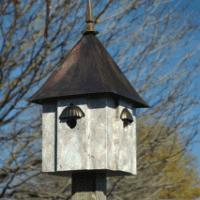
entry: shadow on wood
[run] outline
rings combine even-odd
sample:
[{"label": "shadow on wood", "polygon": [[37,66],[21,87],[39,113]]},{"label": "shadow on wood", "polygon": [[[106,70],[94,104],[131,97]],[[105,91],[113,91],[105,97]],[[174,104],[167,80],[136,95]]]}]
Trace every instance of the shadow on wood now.
[{"label": "shadow on wood", "polygon": [[106,173],[102,172],[97,173],[91,172],[81,172],[77,173],[73,173],[72,178],[72,191],[73,197],[72,195],[72,200],[106,200]]}]

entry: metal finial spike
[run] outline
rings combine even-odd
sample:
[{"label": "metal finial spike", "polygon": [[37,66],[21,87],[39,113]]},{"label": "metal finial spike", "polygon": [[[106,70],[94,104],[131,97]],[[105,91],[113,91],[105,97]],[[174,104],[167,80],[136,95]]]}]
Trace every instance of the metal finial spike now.
[{"label": "metal finial spike", "polygon": [[92,11],[92,5],[91,0],[88,0],[87,3],[86,18],[86,32],[95,32],[94,27],[94,19]]},{"label": "metal finial spike", "polygon": [[92,5],[91,0],[88,0],[87,3],[86,17],[86,22],[94,22],[94,20],[92,10]]}]

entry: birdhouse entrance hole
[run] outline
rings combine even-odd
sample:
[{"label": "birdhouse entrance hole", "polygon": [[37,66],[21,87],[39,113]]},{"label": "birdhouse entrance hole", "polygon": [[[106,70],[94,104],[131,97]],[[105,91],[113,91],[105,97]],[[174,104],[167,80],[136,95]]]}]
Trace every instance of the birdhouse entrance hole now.
[{"label": "birdhouse entrance hole", "polygon": [[125,129],[129,124],[131,124],[133,122],[133,118],[130,112],[127,108],[124,108],[121,113],[121,116],[120,117],[123,122],[123,125]]},{"label": "birdhouse entrance hole", "polygon": [[62,112],[59,118],[61,123],[67,123],[68,126],[72,129],[76,127],[77,121],[79,119],[80,119],[85,116],[84,112],[81,109],[81,108],[72,104],[69,105],[71,106],[66,107]]}]

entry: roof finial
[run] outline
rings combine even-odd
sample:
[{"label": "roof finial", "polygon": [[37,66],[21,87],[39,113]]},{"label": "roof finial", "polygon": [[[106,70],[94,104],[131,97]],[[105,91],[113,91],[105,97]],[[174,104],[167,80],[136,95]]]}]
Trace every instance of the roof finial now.
[{"label": "roof finial", "polygon": [[92,5],[91,0],[87,0],[86,16],[86,29],[85,33],[96,33],[95,29],[94,28],[95,23],[92,10]]}]

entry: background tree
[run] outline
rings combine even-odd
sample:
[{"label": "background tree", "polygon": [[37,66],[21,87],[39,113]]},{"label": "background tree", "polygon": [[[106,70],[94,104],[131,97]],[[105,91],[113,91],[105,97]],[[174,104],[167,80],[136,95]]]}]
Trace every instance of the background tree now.
[{"label": "background tree", "polygon": [[[162,199],[183,200],[183,199],[194,200],[200,197],[200,180],[197,172],[195,163],[195,159],[192,155],[187,152],[183,151],[184,147],[181,141],[180,136],[172,127],[168,127],[163,125],[158,125],[152,124],[151,126],[147,126],[141,125],[139,132],[138,142],[143,144],[138,146],[138,161],[139,159],[138,168],[138,175],[134,177],[122,177],[111,179],[110,191],[108,193],[109,199],[125,199],[130,200],[134,197],[136,199],[146,200],[151,199],[158,200]],[[154,147],[150,146],[149,141],[154,140],[154,134],[157,134],[162,129],[162,137],[166,137],[165,142],[162,143],[162,145],[157,145]],[[154,129],[154,133],[149,136],[149,131]],[[171,137],[165,136],[170,133]]]},{"label": "background tree", "polygon": [[[141,137],[138,144],[139,175],[135,178],[111,180],[112,199],[131,199],[136,197],[140,194],[148,195],[152,198],[164,198],[168,194],[171,199],[176,197],[172,195],[175,187],[179,185],[182,177],[169,181],[170,189],[162,185],[162,180],[171,179],[165,171],[176,153],[175,169],[180,164],[183,168],[183,173],[191,173],[191,177],[195,175],[191,170],[196,168],[190,162],[186,165],[188,151],[195,140],[199,127],[199,96],[197,92],[198,80],[200,70],[198,52],[199,54],[199,28],[198,13],[193,10],[199,1],[175,0],[166,1],[156,0],[130,0],[118,1],[112,0],[106,1],[94,0],[97,28],[100,32],[99,37],[137,90],[149,103],[152,108],[138,112],[139,128],[137,134]],[[66,199],[69,194],[70,183],[64,178],[59,178],[40,174],[41,154],[40,107],[30,104],[27,100],[44,82],[51,72],[61,65],[67,52],[80,37],[80,33],[84,28],[84,22],[83,18],[85,1],[55,0],[0,0],[0,93],[0,146],[1,150],[0,167],[0,197],[19,199],[29,199],[33,198],[44,199]],[[164,161],[162,156],[158,153],[149,158],[150,153],[163,148],[171,149],[180,143],[175,153],[170,154],[168,159]],[[121,183],[134,185],[131,190],[120,189],[118,194],[115,189]],[[144,124],[148,125],[148,131],[143,134]],[[188,165],[192,165],[190,169],[186,170]],[[197,187],[189,187],[193,191]],[[153,173],[148,173],[150,168]]]}]

